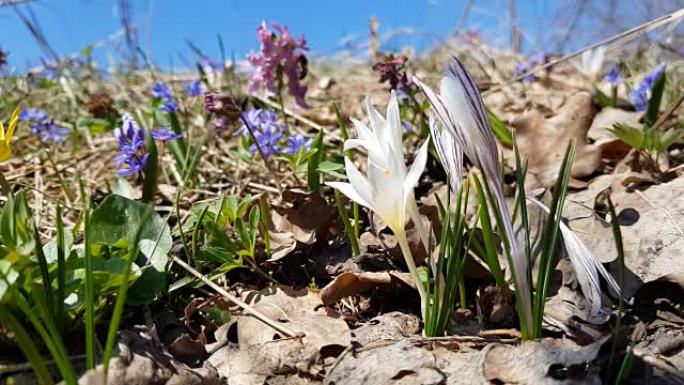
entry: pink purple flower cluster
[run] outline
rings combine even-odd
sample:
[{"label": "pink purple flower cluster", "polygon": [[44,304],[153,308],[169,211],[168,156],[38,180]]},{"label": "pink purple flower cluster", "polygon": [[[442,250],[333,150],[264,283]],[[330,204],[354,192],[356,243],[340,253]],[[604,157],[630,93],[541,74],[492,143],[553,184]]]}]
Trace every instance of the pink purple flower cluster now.
[{"label": "pink purple flower cluster", "polygon": [[304,99],[308,88],[300,82],[307,75],[307,60],[303,52],[308,50],[304,36],[295,39],[290,33],[287,26],[281,26],[275,23],[271,23],[271,28],[263,21],[257,29],[257,36],[260,43],[260,52],[248,54],[247,59],[256,70],[252,75],[249,88],[251,92],[255,91],[260,88],[264,88],[269,92],[274,94],[278,92],[279,84],[279,76],[287,76],[287,85],[289,94],[293,96],[297,105],[301,107],[308,107]]}]

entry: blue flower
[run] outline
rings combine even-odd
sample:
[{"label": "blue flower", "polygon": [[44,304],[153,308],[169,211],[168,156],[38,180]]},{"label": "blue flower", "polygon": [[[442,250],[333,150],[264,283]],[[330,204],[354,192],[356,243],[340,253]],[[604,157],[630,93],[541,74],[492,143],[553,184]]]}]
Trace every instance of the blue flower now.
[{"label": "blue flower", "polygon": [[[544,64],[547,62],[547,57],[544,51],[540,51],[531,56],[526,60],[516,65],[514,70],[516,75],[520,75],[527,72],[536,66]],[[536,76],[533,74],[529,74],[522,78],[522,83],[531,83],[536,80]]]},{"label": "blue flower", "polygon": [[650,96],[651,90],[654,84],[664,71],[665,67],[665,63],[661,63],[660,65],[650,72],[645,75],[638,87],[629,92],[628,97],[637,111],[644,111],[647,107]]},{"label": "blue flower", "polygon": [[163,99],[162,101],[162,105],[159,107],[159,111],[166,112],[176,112],[178,109],[177,105],[175,101],[171,99]]},{"label": "blue flower", "polygon": [[[264,130],[268,129],[274,131],[283,130],[283,125],[277,122],[277,117],[274,111],[270,110],[256,109],[251,109],[242,113],[243,117],[253,130]],[[235,131],[234,135],[243,135],[246,137],[250,136],[247,126],[243,123],[238,130]]]},{"label": "blue flower", "polygon": [[613,64],[610,68],[604,79],[606,81],[610,84],[614,86],[618,85],[621,81],[621,79],[617,66]]},{"label": "blue flower", "polygon": [[[282,130],[275,130],[268,128],[260,132],[255,132],[254,135],[259,146],[265,157],[268,157],[272,154],[276,154],[280,152],[280,148],[276,145],[283,135]],[[249,151],[253,153],[257,151],[256,143],[249,146]]]},{"label": "blue flower", "polygon": [[152,129],[151,134],[154,139],[164,142],[176,140],[181,138],[182,136],[181,134],[177,134],[173,131],[166,127],[160,127],[153,130]]},{"label": "blue flower", "polygon": [[68,128],[60,127],[52,118],[51,120],[45,111],[38,109],[29,108],[22,111],[19,116],[20,120],[30,122],[31,124],[31,129],[33,134],[40,137],[41,141],[45,143],[51,142],[56,143],[60,143],[72,132]]},{"label": "blue flower", "polygon": [[186,91],[189,96],[198,96],[202,95],[202,86],[201,81],[198,79],[191,82],[186,82],[185,87]]},{"label": "blue flower", "polygon": [[308,138],[301,134],[298,134],[287,137],[288,142],[288,146],[283,150],[284,153],[291,154],[295,154],[299,153],[302,149],[306,152],[310,150],[312,142],[312,139]]},{"label": "blue flower", "polygon": [[60,143],[72,132],[67,128],[62,127],[57,124],[52,119],[41,123],[33,123],[32,128],[33,133],[39,136],[41,140],[45,143],[51,142],[56,143]]},{"label": "blue flower", "polygon": [[22,110],[18,118],[23,121],[41,122],[48,119],[47,113],[43,110],[31,108],[27,108]]},{"label": "blue flower", "polygon": [[172,96],[171,91],[167,84],[159,82],[155,83],[152,89],[153,95],[158,98],[164,99],[168,98],[172,98]]},{"label": "blue flower", "polygon": [[143,170],[149,156],[147,152],[145,141],[145,134],[131,115],[126,112],[121,119],[123,119],[122,126],[115,130],[115,135],[119,142],[119,153],[115,159],[115,167],[118,174],[122,176],[137,174]]},{"label": "blue flower", "polygon": [[155,97],[162,100],[162,104],[159,108],[160,111],[167,112],[176,112],[178,109],[178,107],[172,96],[171,90],[168,85],[164,83],[159,82],[153,85],[152,92]]}]

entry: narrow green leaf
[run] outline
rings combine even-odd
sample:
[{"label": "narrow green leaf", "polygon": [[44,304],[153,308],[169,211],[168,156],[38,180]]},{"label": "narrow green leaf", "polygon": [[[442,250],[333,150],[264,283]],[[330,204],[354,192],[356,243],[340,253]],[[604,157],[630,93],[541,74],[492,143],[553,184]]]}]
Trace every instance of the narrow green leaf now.
[{"label": "narrow green leaf", "polygon": [[158,151],[154,140],[149,132],[146,135],[146,145],[148,153],[148,158],[143,170],[143,181],[142,202],[146,203],[149,202],[153,202],[156,194],[158,177]]},{"label": "narrow green leaf", "polygon": [[316,152],[307,160],[307,178],[309,190],[316,193],[320,188],[321,184],[321,173],[319,170],[319,165],[324,159],[323,136],[323,129],[321,129],[315,137],[312,144],[312,149]]},{"label": "narrow green leaf", "polygon": [[513,136],[512,132],[506,125],[494,112],[487,108],[487,112],[489,120],[491,124],[492,129],[494,133],[501,143],[507,147],[511,147],[513,142]]},{"label": "narrow green leaf", "polygon": [[666,73],[662,72],[651,88],[651,96],[649,100],[647,110],[645,114],[644,118],[646,125],[650,126],[657,121],[659,114],[661,104],[666,82]]},{"label": "narrow green leaf", "polygon": [[38,383],[45,385],[50,385],[54,383],[43,358],[40,354],[38,349],[35,344],[32,337],[28,334],[26,330],[7,307],[0,305],[0,324],[13,334],[14,340],[30,364],[36,376]]}]

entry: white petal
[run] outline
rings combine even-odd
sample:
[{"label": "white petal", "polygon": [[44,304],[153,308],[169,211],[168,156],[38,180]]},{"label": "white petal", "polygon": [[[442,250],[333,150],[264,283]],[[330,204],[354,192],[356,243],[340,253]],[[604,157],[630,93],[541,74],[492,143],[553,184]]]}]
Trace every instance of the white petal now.
[{"label": "white petal", "polygon": [[378,133],[377,130],[384,128],[386,121],[382,116],[372,104],[370,97],[366,97],[365,100],[366,107],[368,114],[370,122],[371,127],[377,137]]},{"label": "white petal", "polygon": [[372,209],[369,203],[362,198],[350,183],[342,182],[326,182],[325,184],[340,191],[343,194],[353,201],[357,203],[362,206]]},{"label": "white petal", "polygon": [[369,145],[368,141],[367,140],[355,139],[349,139],[344,142],[343,148],[343,152],[351,149],[355,149],[361,147],[368,149]]},{"label": "white petal", "polygon": [[407,192],[412,192],[414,188],[418,182],[421,175],[425,167],[427,161],[428,147],[429,141],[426,140],[420,148],[413,163],[407,173],[405,178],[403,188],[404,186],[405,200]]},{"label": "white petal", "polygon": [[373,190],[369,181],[358,169],[353,162],[347,157],[345,157],[345,168],[347,177],[350,183],[363,201],[368,202],[363,205],[372,209],[374,205],[373,198]]},{"label": "white petal", "polygon": [[390,145],[394,156],[401,157],[403,158],[403,152],[402,137],[404,130],[401,121],[400,112],[396,93],[392,90],[387,109],[387,115],[386,119],[388,127],[386,134],[388,134],[387,141],[386,143]]}]

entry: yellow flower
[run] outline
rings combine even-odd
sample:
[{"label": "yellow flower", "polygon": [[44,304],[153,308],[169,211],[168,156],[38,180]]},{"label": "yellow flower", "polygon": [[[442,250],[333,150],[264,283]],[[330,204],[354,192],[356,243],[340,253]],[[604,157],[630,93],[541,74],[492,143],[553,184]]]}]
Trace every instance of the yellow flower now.
[{"label": "yellow flower", "polygon": [[15,129],[19,119],[20,110],[18,106],[14,111],[10,120],[6,132],[1,120],[0,123],[0,162],[3,162],[11,158],[12,152],[10,143],[12,138],[14,134]]}]

